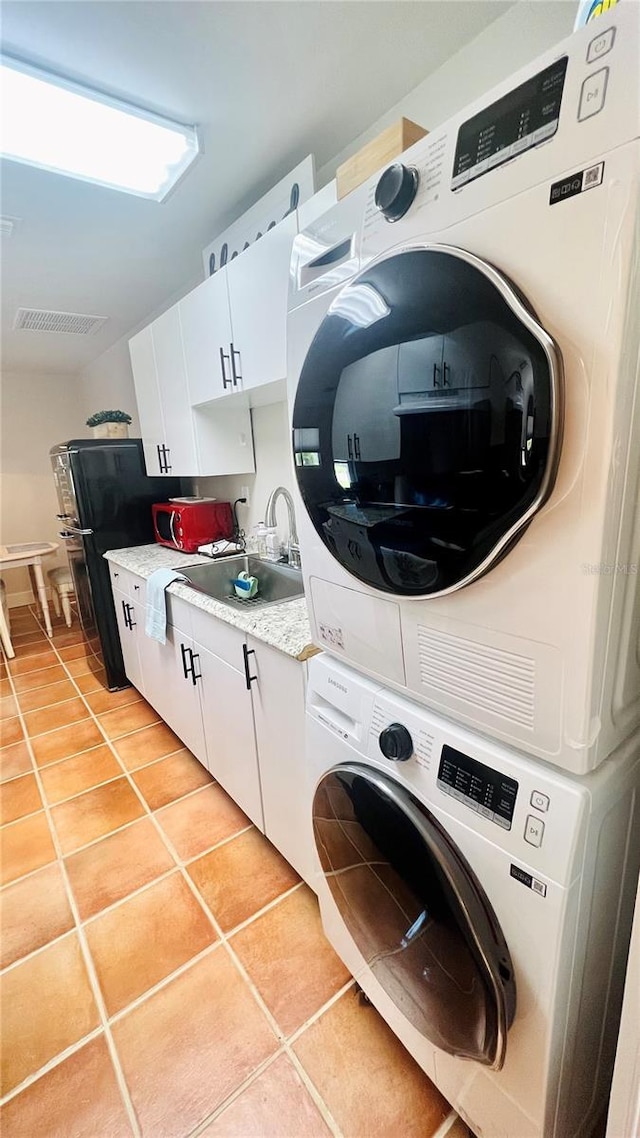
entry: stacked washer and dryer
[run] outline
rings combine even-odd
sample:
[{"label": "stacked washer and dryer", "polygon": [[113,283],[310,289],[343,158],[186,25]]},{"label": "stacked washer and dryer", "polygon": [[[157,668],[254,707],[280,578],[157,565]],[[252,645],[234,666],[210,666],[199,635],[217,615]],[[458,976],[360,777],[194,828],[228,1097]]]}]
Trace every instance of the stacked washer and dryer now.
[{"label": "stacked washer and dryer", "polygon": [[640,342],[640,10],[621,3],[416,144],[397,162],[302,231],[294,244],[289,312],[289,392],[303,569],[315,643],[326,651],[311,660],[307,704],[308,817],[315,850],[317,888],[325,932],[366,993],[423,1069],[481,1138],[586,1138],[606,1110],[640,852],[640,588],[640,409],[638,397]]}]

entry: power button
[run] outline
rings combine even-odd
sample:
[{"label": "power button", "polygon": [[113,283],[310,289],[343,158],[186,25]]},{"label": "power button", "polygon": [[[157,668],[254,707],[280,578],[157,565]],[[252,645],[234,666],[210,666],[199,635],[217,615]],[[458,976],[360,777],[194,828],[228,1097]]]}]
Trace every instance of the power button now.
[{"label": "power button", "polygon": [[601,33],[589,43],[586,59],[587,63],[591,63],[601,58],[609,52],[613,47],[615,36],[615,27],[612,27]]}]

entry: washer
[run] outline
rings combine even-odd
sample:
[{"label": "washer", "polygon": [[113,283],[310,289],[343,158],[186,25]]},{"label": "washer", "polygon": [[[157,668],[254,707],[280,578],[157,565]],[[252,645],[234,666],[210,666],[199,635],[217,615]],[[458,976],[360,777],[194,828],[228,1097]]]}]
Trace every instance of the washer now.
[{"label": "washer", "polygon": [[595,768],[640,722],[640,424],[638,370],[640,351],[640,91],[627,78],[637,72],[640,8],[622,3],[612,15],[606,79],[586,61],[593,27],[584,28],[421,141],[295,239],[289,317],[289,381],[303,566],[315,642],[386,683],[409,691],[432,709],[576,774]]},{"label": "washer", "polygon": [[324,652],[310,662],[307,702],[307,759],[310,775],[308,813],[313,819],[317,888],[325,934],[365,992],[425,1072],[481,1138],[586,1138],[606,1103],[613,1064],[640,852],[637,798],[640,776],[639,741],[625,743],[622,751],[590,775],[578,780],[456,727],[417,704],[373,683]]}]

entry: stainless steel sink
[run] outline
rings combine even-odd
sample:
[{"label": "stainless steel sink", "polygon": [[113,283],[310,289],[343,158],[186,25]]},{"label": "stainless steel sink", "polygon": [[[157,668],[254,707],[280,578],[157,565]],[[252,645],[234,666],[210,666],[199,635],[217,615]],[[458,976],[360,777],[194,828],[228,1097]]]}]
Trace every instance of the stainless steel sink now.
[{"label": "stainless steel sink", "polygon": [[[241,610],[272,605],[304,597],[304,591],[301,571],[282,563],[268,562],[252,556],[242,555],[180,569],[190,586],[222,603]],[[237,598],[232,582],[243,570],[258,579],[258,592],[252,599]]]}]

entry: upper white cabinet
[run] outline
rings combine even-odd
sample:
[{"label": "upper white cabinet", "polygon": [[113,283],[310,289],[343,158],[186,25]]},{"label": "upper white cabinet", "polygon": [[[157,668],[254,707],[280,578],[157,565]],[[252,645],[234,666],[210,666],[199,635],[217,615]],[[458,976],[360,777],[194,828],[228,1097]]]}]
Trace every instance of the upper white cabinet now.
[{"label": "upper white cabinet", "polygon": [[[129,341],[129,347],[141,427],[147,474],[186,477],[249,473],[255,470],[251,418],[248,406],[226,405],[198,407],[195,413],[191,405],[190,384],[179,306],[175,305]],[[205,332],[200,335],[201,351],[191,349],[191,357],[205,358]],[[201,313],[201,326],[206,329],[206,307]]]},{"label": "upper white cabinet", "polygon": [[231,316],[232,334],[230,348],[231,378],[239,383],[244,391],[286,378],[286,322],[289,272],[292,244],[297,231],[297,216],[295,211],[231,262],[226,269]]},{"label": "upper white cabinet", "polygon": [[182,476],[250,473],[255,469],[249,406],[279,398],[286,375],[286,323],[290,257],[293,239],[297,231],[297,213],[293,213],[129,341],[130,352],[148,474]]},{"label": "upper white cabinet", "polygon": [[190,410],[179,314],[175,305],[151,325],[161,406],[164,423],[164,434],[168,453],[165,464],[172,475],[188,476],[200,474],[193,422]]},{"label": "upper white cabinet", "polygon": [[162,448],[164,444],[164,425],[159,392],[151,326],[141,331],[129,341],[129,348],[140,422],[147,475],[155,475],[167,472],[162,461]]},{"label": "upper white cabinet", "polygon": [[230,353],[230,347],[233,337],[226,274],[221,270],[189,293],[177,306],[182,329],[184,356],[188,380],[190,403],[194,405],[202,404],[222,396],[233,390],[233,376]]}]

